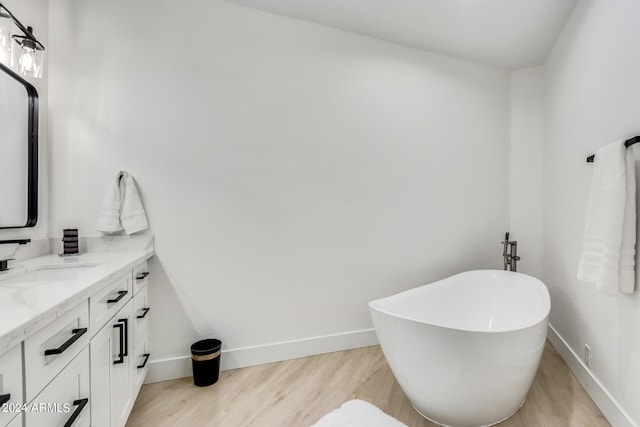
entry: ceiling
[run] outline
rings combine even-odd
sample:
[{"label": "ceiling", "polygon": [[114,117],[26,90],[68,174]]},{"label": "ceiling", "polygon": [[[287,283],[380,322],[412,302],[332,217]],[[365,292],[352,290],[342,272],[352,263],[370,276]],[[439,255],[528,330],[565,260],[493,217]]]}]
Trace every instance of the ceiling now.
[{"label": "ceiling", "polygon": [[577,0],[227,0],[234,3],[277,14],[333,27],[363,35],[507,69],[518,69],[542,64],[561,31]]}]

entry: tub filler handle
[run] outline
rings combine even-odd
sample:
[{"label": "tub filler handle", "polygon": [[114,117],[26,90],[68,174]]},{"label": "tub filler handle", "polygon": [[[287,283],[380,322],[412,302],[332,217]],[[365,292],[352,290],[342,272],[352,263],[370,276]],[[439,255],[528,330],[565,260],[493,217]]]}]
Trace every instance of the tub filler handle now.
[{"label": "tub filler handle", "polygon": [[504,241],[502,241],[503,247],[504,271],[509,270],[515,272],[517,271],[516,263],[521,259],[517,254],[517,241],[509,241],[509,232],[506,231]]}]

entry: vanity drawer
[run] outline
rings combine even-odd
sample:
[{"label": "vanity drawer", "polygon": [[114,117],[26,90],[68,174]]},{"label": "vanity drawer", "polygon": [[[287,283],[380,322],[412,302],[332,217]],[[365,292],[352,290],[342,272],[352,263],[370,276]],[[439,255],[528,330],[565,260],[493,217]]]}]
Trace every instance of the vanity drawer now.
[{"label": "vanity drawer", "polygon": [[89,298],[90,308],[90,325],[92,334],[98,332],[107,321],[114,315],[130,300],[132,288],[131,285],[131,273],[128,272],[112,282],[104,288],[97,292]]},{"label": "vanity drawer", "polygon": [[88,303],[85,301],[24,341],[26,402],[29,402],[88,344],[89,338],[87,331],[89,323]]},{"label": "vanity drawer", "polygon": [[[90,406],[89,402],[90,384],[89,350],[86,346],[82,351],[27,407],[25,414],[26,425],[30,427],[63,427],[68,423],[74,427],[90,427]],[[38,408],[34,412],[33,408]]]},{"label": "vanity drawer", "polygon": [[0,408],[0,425],[5,426],[15,417],[20,413],[19,409],[23,402],[22,362],[22,355],[21,346],[19,344],[7,352],[0,356],[0,403],[4,403]]},{"label": "vanity drawer", "polygon": [[141,335],[142,331],[147,327],[150,309],[149,303],[148,292],[148,287],[145,286],[134,298],[133,302],[134,308],[134,316],[133,334],[134,342],[138,340]]},{"label": "vanity drawer", "polygon": [[134,376],[135,380],[134,396],[136,397],[143,383],[149,368],[148,364],[150,356],[148,341],[148,332],[146,327],[141,330],[134,348],[134,355],[132,368],[135,372]]},{"label": "vanity drawer", "polygon": [[133,269],[133,289],[134,295],[136,294],[143,288],[147,285],[148,281],[149,271],[148,266],[148,262],[144,261],[138,265]]}]

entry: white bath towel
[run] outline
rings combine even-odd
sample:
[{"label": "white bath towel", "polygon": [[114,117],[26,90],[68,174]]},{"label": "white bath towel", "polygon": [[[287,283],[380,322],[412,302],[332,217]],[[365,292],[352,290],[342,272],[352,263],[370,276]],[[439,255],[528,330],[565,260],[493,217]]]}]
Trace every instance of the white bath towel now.
[{"label": "white bath towel", "polygon": [[407,427],[406,425],[385,413],[375,406],[367,402],[360,400],[351,400],[342,404],[341,407],[326,415],[311,427]]},{"label": "white bath towel", "polygon": [[602,148],[596,152],[592,186],[588,203],[583,248],[578,269],[578,279],[590,283],[594,283],[599,291],[610,293],[622,292],[627,293],[633,292],[635,287],[635,252],[636,234],[635,181],[634,150],[626,148],[623,141],[618,141]]},{"label": "white bath towel", "polygon": [[107,192],[100,211],[96,227],[98,231],[109,233],[115,233],[124,230],[127,234],[131,234],[148,229],[148,224],[145,211],[140,198],[134,178],[125,171],[119,171]]}]

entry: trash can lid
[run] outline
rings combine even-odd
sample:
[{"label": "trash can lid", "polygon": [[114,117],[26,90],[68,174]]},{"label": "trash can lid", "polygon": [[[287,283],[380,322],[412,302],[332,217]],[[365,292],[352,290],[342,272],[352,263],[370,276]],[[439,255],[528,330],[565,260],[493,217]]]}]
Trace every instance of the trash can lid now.
[{"label": "trash can lid", "polygon": [[220,350],[221,346],[221,341],[217,339],[206,339],[197,342],[191,345],[191,353],[194,355],[205,355],[213,353]]}]

